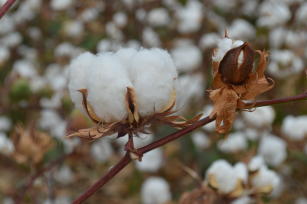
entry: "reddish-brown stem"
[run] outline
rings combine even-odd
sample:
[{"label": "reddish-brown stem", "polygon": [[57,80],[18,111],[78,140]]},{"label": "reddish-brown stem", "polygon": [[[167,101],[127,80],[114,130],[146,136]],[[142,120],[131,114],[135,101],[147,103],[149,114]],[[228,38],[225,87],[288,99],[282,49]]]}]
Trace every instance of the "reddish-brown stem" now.
[{"label": "reddish-brown stem", "polygon": [[5,4],[0,8],[0,19],[4,16],[11,7],[15,2],[17,0],[7,0]]},{"label": "reddish-brown stem", "polygon": [[[125,156],[112,168],[102,177],[79,197],[72,203],[78,204],[83,202],[101,188],[105,184],[110,180],[126,166],[130,163],[131,159],[128,151]],[[212,118],[206,117],[202,119],[187,127],[169,135],[156,141],[136,150],[142,154],[143,154],[156,148],[160,147],[189,133],[198,128],[211,122],[215,120],[215,117]],[[288,97],[270,100],[261,100],[254,102],[249,103],[254,106],[252,107],[257,107],[276,104],[289,102],[301,100],[307,100],[307,92],[302,94],[295,96]]]},{"label": "reddish-brown stem", "polygon": [[18,194],[15,200],[15,204],[17,204],[22,203],[23,199],[26,194],[27,191],[31,188],[34,183],[35,180],[41,176],[46,172],[50,171],[52,169],[56,166],[63,162],[66,158],[70,156],[72,153],[64,155],[57,159],[51,162],[46,166],[38,171],[32,176],[30,178],[27,182],[19,195]]}]

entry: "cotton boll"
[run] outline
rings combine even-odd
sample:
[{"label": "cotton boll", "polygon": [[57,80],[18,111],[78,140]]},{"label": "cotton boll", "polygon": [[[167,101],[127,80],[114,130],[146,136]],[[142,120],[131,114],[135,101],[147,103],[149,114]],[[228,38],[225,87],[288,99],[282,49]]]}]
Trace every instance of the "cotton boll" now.
[{"label": "cotton boll", "polygon": [[260,6],[259,11],[259,16],[257,23],[260,26],[268,27],[272,27],[285,24],[291,17],[291,13],[287,5],[280,1],[268,0],[270,1],[263,1]]},{"label": "cotton boll", "polygon": [[113,149],[110,143],[106,138],[103,138],[94,143],[93,144],[91,147],[91,154],[94,158],[96,161],[100,162],[104,162],[108,160],[112,155],[113,153]]},{"label": "cotton boll", "polygon": [[285,136],[294,141],[298,141],[304,139],[307,134],[307,116],[302,116],[296,117],[292,116],[288,116],[283,120],[282,127],[282,131]]},{"label": "cotton boll", "polygon": [[95,59],[95,55],[92,54],[88,52],[87,52],[80,55],[76,58],[71,61],[71,63],[68,68],[68,87],[70,96],[75,105],[78,109],[83,111],[82,98],[82,94],[77,90],[83,89],[87,89],[87,85],[89,69],[90,69],[91,65]]},{"label": "cotton boll", "polygon": [[287,30],[282,27],[280,27],[273,29],[269,34],[269,42],[271,47],[276,48],[280,48],[281,46],[284,42],[287,34]]},{"label": "cotton boll", "polygon": [[218,43],[220,39],[220,36],[218,34],[214,33],[209,33],[205,34],[201,37],[200,42],[200,44],[199,42],[201,48],[204,49],[215,47]]},{"label": "cotton boll", "polygon": [[97,56],[93,63],[92,63],[89,71],[87,84],[88,90],[88,102],[92,105],[95,112],[104,122],[113,122],[120,121],[126,118],[128,114],[126,107],[126,98],[127,88],[133,86],[130,80],[126,69],[120,62],[119,58],[109,53],[105,53]]},{"label": "cotton boll", "polygon": [[133,57],[133,56],[139,51],[133,48],[121,48],[123,49],[119,49],[115,54],[120,60],[122,64],[129,67],[130,62]]},{"label": "cotton boll", "polygon": [[105,27],[106,31],[106,32],[110,38],[115,39],[113,40],[121,41],[124,37],[124,36],[121,30],[117,27],[115,23],[111,22],[108,22]]},{"label": "cotton boll", "polygon": [[227,153],[231,153],[241,151],[247,148],[247,142],[245,137],[243,133],[239,132],[238,132],[230,134],[226,139],[218,141],[218,146],[220,150]]},{"label": "cotton boll", "polygon": [[148,116],[161,111],[168,105],[173,91],[176,91],[176,83],[177,75],[176,68],[170,56],[165,50],[157,49],[144,50],[140,50],[133,58],[131,61],[131,67],[130,74],[131,78],[136,94],[137,101],[139,112],[141,116]]},{"label": "cotton boll", "polygon": [[128,18],[127,20],[127,15],[125,13],[121,12],[118,12],[113,15],[113,20],[116,25],[121,28],[125,26],[127,24]]},{"label": "cotton boll", "polygon": [[58,45],[55,49],[54,54],[57,57],[75,57],[79,55],[83,52],[80,48],[75,47],[75,46],[69,43],[65,42],[66,43],[62,43]]},{"label": "cotton boll", "polygon": [[236,19],[236,20],[232,22],[231,26],[229,28],[228,32],[232,38],[237,39],[241,39],[245,41],[252,39],[255,37],[256,32],[253,26],[247,21],[243,19]]},{"label": "cotton boll", "polygon": [[161,43],[158,35],[155,31],[148,27],[143,30],[142,38],[145,44],[149,47],[159,47]]},{"label": "cotton boll", "polygon": [[73,175],[72,171],[70,167],[66,165],[64,165],[62,166],[54,172],[54,179],[58,182],[65,185],[66,184],[68,184],[72,182],[73,180]]},{"label": "cotton boll", "polygon": [[214,6],[215,6],[224,11],[229,11],[235,8],[236,4],[236,0],[216,0],[212,2]]},{"label": "cotton boll", "polygon": [[135,16],[138,21],[143,22],[146,18],[147,13],[146,12],[144,9],[137,9],[135,13]]},{"label": "cotton boll", "polygon": [[8,49],[6,47],[2,46],[0,48],[0,65],[2,64],[9,59],[10,55],[10,53]]},{"label": "cotton boll", "polygon": [[[146,145],[147,145],[153,141],[154,137],[152,134],[138,134],[138,136],[136,137],[134,137],[134,144],[136,148],[140,148]],[[118,138],[116,138],[115,142],[120,145],[123,146],[128,142],[128,135]]]},{"label": "cotton boll", "polygon": [[13,65],[13,71],[19,74],[20,76],[30,78],[36,76],[37,74],[36,70],[33,63],[28,60],[17,60]]},{"label": "cotton boll", "polygon": [[231,202],[231,204],[252,204],[254,203],[253,199],[247,196],[244,196],[240,197]]},{"label": "cotton boll", "polygon": [[249,128],[245,128],[247,129],[243,130],[244,135],[250,140],[254,141],[258,139],[260,136],[261,135],[257,130]]},{"label": "cotton boll", "polygon": [[84,31],[84,28],[83,23],[77,20],[73,21],[69,21],[64,23],[64,32],[67,36],[74,37],[78,37],[82,35]]},{"label": "cotton boll", "polygon": [[247,168],[245,164],[241,162],[239,162],[235,164],[234,167],[233,166],[236,175],[243,183],[247,183],[248,181],[248,173]]},{"label": "cotton boll", "polygon": [[197,31],[200,28],[202,19],[203,17],[203,7],[201,3],[197,1],[193,0],[190,1],[189,0],[185,7],[181,7],[177,8],[176,12],[176,16],[178,19],[179,23],[178,27],[178,31],[181,33],[188,33]]},{"label": "cotton boll", "polygon": [[[212,105],[208,105],[204,107],[203,112],[203,116],[205,117],[209,116],[213,109],[213,106]],[[216,127],[215,126],[215,122],[211,122],[208,124],[203,126],[202,128],[207,131],[211,131],[210,132],[214,131]]]},{"label": "cotton boll", "polygon": [[22,35],[18,32],[13,32],[6,35],[7,36],[2,37],[0,41],[2,46],[9,47],[9,48],[14,47],[15,47],[21,43],[23,38],[22,39]]},{"label": "cotton boll", "polygon": [[173,58],[176,66],[178,69],[178,71],[186,72],[188,71],[192,71],[199,67],[202,62],[202,53],[200,49],[194,45],[190,43],[185,43],[185,42],[176,46],[171,52]]},{"label": "cotton boll", "polygon": [[99,52],[114,51],[119,49],[120,45],[116,42],[111,40],[105,39],[104,39],[100,41],[99,42],[97,46],[97,51]]},{"label": "cotton boll", "polygon": [[249,163],[248,166],[249,171],[253,172],[257,171],[264,166],[265,166],[265,162],[263,158],[264,157],[258,156],[256,156],[252,158]]},{"label": "cotton boll", "polygon": [[265,127],[270,127],[273,122],[275,118],[275,113],[274,109],[270,106],[266,106],[264,107],[260,107],[256,108],[256,110],[252,112],[246,112],[248,111],[242,112],[243,119],[248,123],[253,126],[257,128]]},{"label": "cotton boll", "polygon": [[256,191],[269,193],[276,189],[280,184],[281,182],[280,177],[273,171],[266,168],[268,167],[261,167],[260,169],[254,177],[252,177],[252,185],[255,189]]},{"label": "cotton boll", "polygon": [[206,179],[207,183],[210,179],[210,177],[214,177],[217,186],[213,187],[217,188],[218,192],[225,194],[231,193],[236,188],[237,180],[238,179],[235,172],[233,168],[227,161],[223,160],[217,160],[210,166],[206,173]]},{"label": "cotton boll", "polygon": [[88,8],[86,9],[82,12],[80,17],[83,22],[88,22],[93,21],[98,17],[99,13],[99,8],[93,7],[95,8]]},{"label": "cotton boll", "polygon": [[261,139],[260,144],[258,150],[258,154],[264,158],[264,159],[269,165],[276,166],[280,165],[281,163],[285,161],[287,155],[286,146],[286,142],[281,139],[275,136],[271,135],[267,135]]},{"label": "cotton boll", "polygon": [[15,27],[15,24],[12,17],[9,15],[8,14],[4,15],[1,19],[0,24],[1,29],[0,30],[0,34],[3,35],[14,31]]},{"label": "cotton boll", "polygon": [[307,204],[307,198],[303,197],[299,197],[301,198],[297,198],[295,202],[295,204]]},{"label": "cotton boll", "polygon": [[80,143],[80,139],[78,138],[73,138],[69,139],[66,139],[62,140],[64,147],[64,149],[65,153],[69,154],[70,153],[75,149],[75,147],[79,145]]},{"label": "cotton boll", "polygon": [[192,142],[193,140],[194,145],[200,149],[204,149],[209,147],[211,144],[211,142],[209,138],[205,133],[201,132],[196,132],[194,133],[193,133],[191,137],[192,137]]},{"label": "cotton boll", "polygon": [[50,5],[52,9],[57,11],[62,10],[64,10],[68,8],[73,4],[73,0],[52,0],[51,3],[51,5]]},{"label": "cotton boll", "polygon": [[213,57],[212,55],[212,60],[216,62],[220,62],[228,51],[233,48],[235,48],[241,46],[243,43],[244,42],[240,40],[234,41],[228,38],[224,38],[219,41],[217,48],[214,52]]},{"label": "cotton boll", "polygon": [[8,117],[4,116],[0,116],[0,131],[6,131],[10,130],[12,126],[12,122],[11,121]]},{"label": "cotton boll", "polygon": [[169,184],[163,178],[157,177],[150,177],[144,182],[141,189],[141,193],[142,203],[145,204],[162,204],[166,202],[171,200],[171,194]]},{"label": "cotton boll", "polygon": [[307,24],[306,20],[307,18],[307,2],[306,2],[302,4],[298,9],[296,13],[296,21],[303,24]]},{"label": "cotton boll", "polygon": [[300,72],[304,69],[304,65],[302,60],[292,52],[289,50],[273,50],[270,55],[271,59],[270,63],[268,67],[268,71],[274,76],[278,78],[284,78],[289,76]]},{"label": "cotton boll", "polygon": [[164,26],[169,25],[170,21],[169,14],[168,16],[168,11],[164,8],[158,8],[154,9],[149,12],[147,17],[148,19],[149,24],[153,26]]},{"label": "cotton boll", "polygon": [[155,172],[159,170],[163,164],[163,153],[161,149],[160,148],[156,149],[155,149],[143,155],[142,161],[136,161],[136,168],[141,171],[144,172]]},{"label": "cotton boll", "polygon": [[7,137],[4,133],[0,132],[0,153],[8,155],[12,153],[14,150],[14,146],[11,140],[7,138]]}]

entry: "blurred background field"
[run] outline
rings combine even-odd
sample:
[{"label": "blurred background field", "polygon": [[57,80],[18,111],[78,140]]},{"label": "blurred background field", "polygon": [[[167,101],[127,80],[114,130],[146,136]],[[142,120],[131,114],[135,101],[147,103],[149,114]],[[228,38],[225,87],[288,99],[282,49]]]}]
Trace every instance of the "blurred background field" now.
[{"label": "blurred background field", "polygon": [[[212,82],[211,69],[211,54],[226,30],[230,38],[249,42],[254,49],[266,50],[270,53],[267,74],[275,80],[276,87],[261,97],[268,99],[294,95],[304,92],[307,86],[306,74],[307,60],[307,2],[303,0],[122,0],[115,1],[109,0],[98,1],[91,0],[25,0],[16,2],[10,11],[0,21],[0,203],[12,203],[30,177],[45,165],[65,154],[71,154],[63,162],[37,179],[25,195],[24,203],[51,203],[62,204],[69,203],[100,177],[121,158],[126,138],[107,137],[94,142],[76,139],[66,139],[64,135],[92,125],[88,118],[74,108],[67,91],[67,67],[71,59],[86,51],[90,51],[94,53],[117,50],[122,47],[145,48],[160,47],[169,51],[178,69],[180,89],[178,96],[178,105],[181,114],[189,118],[199,113],[210,114],[211,103],[206,92]],[[131,164],[102,189],[89,199],[86,203],[108,203],[112,204],[131,203],[156,204],[155,200],[150,198],[150,193],[157,190],[155,185],[146,181],[153,177],[160,177],[165,188],[160,195],[170,199],[167,203],[177,203],[183,193],[197,188],[197,181],[186,172],[184,167],[192,168],[203,180],[207,168],[217,159],[225,159],[232,163],[240,161],[247,162],[255,155],[264,156],[268,166],[279,174],[282,182],[274,194],[263,196],[263,203],[286,203],[307,204],[307,110],[306,101],[256,109],[254,112],[239,113],[232,131],[227,139],[215,133],[213,123],[185,137],[145,155],[142,163],[136,162]],[[173,132],[174,129],[164,126],[154,126],[152,135],[143,135],[136,140],[139,147]],[[5,0],[0,0],[0,5],[4,4]]]}]

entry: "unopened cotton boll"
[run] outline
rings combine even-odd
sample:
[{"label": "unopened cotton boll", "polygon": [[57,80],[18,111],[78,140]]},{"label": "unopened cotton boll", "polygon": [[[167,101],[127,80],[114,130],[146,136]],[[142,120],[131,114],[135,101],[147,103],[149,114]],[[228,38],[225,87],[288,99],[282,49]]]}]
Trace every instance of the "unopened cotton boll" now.
[{"label": "unopened cotton boll", "polygon": [[264,166],[260,168],[260,169],[252,179],[252,185],[257,192],[271,193],[274,190],[280,185],[281,181],[279,176],[273,171],[268,169],[268,168]]},{"label": "unopened cotton boll", "polygon": [[163,153],[160,147],[159,149],[155,149],[143,155],[142,161],[136,161],[136,168],[141,171],[146,172],[155,172],[159,170],[162,167],[163,163]]},{"label": "unopened cotton boll", "polygon": [[87,88],[87,84],[89,68],[96,56],[88,52],[87,52],[78,56],[77,58],[73,59],[69,67],[68,68],[68,80],[69,78],[68,85],[69,93],[71,98],[75,105],[78,109],[83,111],[82,99],[82,95],[81,94],[78,90]]},{"label": "unopened cotton boll", "polygon": [[238,132],[230,134],[226,139],[218,141],[218,148],[222,151],[227,153],[231,153],[241,151],[247,148],[247,142],[245,137],[243,133],[239,132]]},{"label": "unopened cotton boll", "polygon": [[166,51],[156,48],[148,50],[144,49],[135,54],[131,61],[130,73],[131,79],[133,83],[136,94],[137,101],[139,112],[141,116],[148,116],[161,111],[168,105],[171,98],[173,92],[176,91],[176,83],[177,75],[176,68],[170,56]]},{"label": "unopened cotton boll", "polygon": [[168,11],[164,8],[158,8],[154,9],[149,12],[147,17],[148,19],[149,24],[153,25],[154,26],[164,26],[169,24],[170,20],[168,13]]},{"label": "unopened cotton boll", "polygon": [[307,135],[307,116],[300,116],[296,117],[292,116],[288,116],[283,120],[282,127],[282,131],[285,136],[290,139],[294,141],[296,141],[304,139]]},{"label": "unopened cotton boll", "polygon": [[113,153],[113,149],[111,145],[109,140],[107,138],[103,138],[94,143],[93,144],[91,147],[91,154],[94,158],[96,160],[100,162],[104,162],[108,160]]},{"label": "unopened cotton boll", "polygon": [[178,71],[182,71],[185,72],[194,70],[199,67],[202,61],[202,53],[200,49],[194,45],[190,43],[182,42],[184,43],[180,43],[173,49],[172,49],[171,53],[174,60],[175,64],[178,69]]},{"label": "unopened cotton boll", "polygon": [[231,193],[231,192],[235,190],[237,184],[238,178],[233,168],[227,161],[223,160],[217,160],[210,166],[206,173],[206,181],[211,185],[210,179],[213,179],[216,186],[212,187],[217,188],[218,192],[225,194]]},{"label": "unopened cotton boll", "polygon": [[259,107],[254,110],[255,111],[249,112],[242,112],[243,119],[248,123],[253,126],[257,128],[266,127],[270,127],[273,122],[275,118],[275,113],[274,109],[270,106],[265,106],[263,107]]},{"label": "unopened cotton boll", "polygon": [[144,182],[141,189],[141,193],[142,203],[145,204],[162,204],[166,202],[171,200],[171,194],[169,185],[165,179],[158,177],[150,177]]},{"label": "unopened cotton boll", "polygon": [[265,136],[261,139],[260,144],[258,150],[258,154],[264,158],[264,159],[269,165],[276,166],[280,165],[285,160],[287,155],[286,148],[286,142],[281,139],[275,136],[271,135],[266,135],[268,136]]},{"label": "unopened cotton boll", "polygon": [[210,146],[211,142],[209,138],[205,133],[201,132],[196,132],[194,133],[193,133],[191,137],[192,137],[192,140],[195,146],[201,149],[208,148]]},{"label": "unopened cotton boll", "polygon": [[119,58],[110,53],[105,53],[98,55],[91,65],[87,78],[88,101],[92,105],[95,112],[103,121],[107,122],[111,122],[120,121],[126,118],[128,114],[126,107],[125,96],[126,98],[127,87],[133,87],[128,75],[127,71],[123,65],[120,62]]},{"label": "unopened cotton boll", "polygon": [[232,39],[226,38],[224,38],[220,40],[216,49],[214,52],[213,57],[212,55],[212,60],[216,62],[220,62],[228,51],[233,48],[235,48],[241,46],[243,43],[244,42],[240,40],[234,41]]}]

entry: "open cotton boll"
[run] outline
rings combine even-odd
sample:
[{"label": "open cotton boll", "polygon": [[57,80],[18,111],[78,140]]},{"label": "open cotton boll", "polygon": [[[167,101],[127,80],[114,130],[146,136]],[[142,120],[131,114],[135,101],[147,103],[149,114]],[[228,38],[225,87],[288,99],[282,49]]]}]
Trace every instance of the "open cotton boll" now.
[{"label": "open cotton boll", "polygon": [[159,36],[152,28],[148,27],[143,30],[142,38],[145,44],[149,47],[159,47],[161,43],[160,40]]},{"label": "open cotton boll", "polygon": [[136,161],[136,168],[141,171],[146,172],[155,172],[159,170],[163,164],[163,153],[161,148],[157,148],[159,149],[155,149],[143,155],[142,161]]},{"label": "open cotton boll", "polygon": [[13,152],[14,150],[14,146],[11,140],[7,138],[5,134],[1,132],[0,133],[0,153],[5,154],[9,154]]},{"label": "open cotton boll", "polygon": [[103,138],[95,142],[91,147],[91,154],[94,158],[96,161],[103,162],[107,161],[113,153],[113,149],[108,139],[107,138]]},{"label": "open cotton boll", "polygon": [[252,158],[249,163],[248,166],[249,171],[253,172],[258,170],[262,167],[266,165],[265,164],[263,157],[259,156],[256,156]]},{"label": "open cotton boll", "polygon": [[247,196],[243,196],[241,197],[240,197],[232,201],[231,204],[250,204],[254,203],[252,198],[251,198]]},{"label": "open cotton boll", "polygon": [[201,149],[208,148],[210,146],[211,142],[209,138],[205,133],[201,132],[196,132],[194,133],[193,133],[191,137],[192,137],[192,140],[195,146]]},{"label": "open cotton boll", "polygon": [[126,66],[127,67],[129,67],[129,65],[133,56],[138,52],[136,49],[132,48],[121,48],[123,49],[119,49],[115,54],[120,60],[122,64]]},{"label": "open cotton boll", "polygon": [[262,156],[267,163],[273,166],[277,166],[281,164],[286,158],[287,154],[286,147],[286,142],[281,139],[275,136],[271,135],[267,135],[262,138],[259,146],[258,153],[261,157]]},{"label": "open cotton boll", "polygon": [[79,110],[83,111],[82,99],[82,95],[78,90],[87,88],[87,84],[89,68],[91,67],[91,65],[95,58],[95,55],[92,54],[88,52],[87,52],[78,56],[77,58],[73,59],[71,63],[68,68],[68,87],[70,96],[75,105]]},{"label": "open cotton boll", "polygon": [[54,10],[62,10],[66,9],[72,4],[74,0],[52,0],[51,3],[51,8]]},{"label": "open cotton boll", "polygon": [[307,20],[307,2],[306,2],[302,4],[298,9],[295,16],[296,16],[296,21],[300,23],[305,24],[307,25],[306,18]]},{"label": "open cotton boll", "polygon": [[4,116],[0,116],[0,131],[6,131],[10,130],[12,126],[12,122],[11,121],[8,117]]},{"label": "open cotton boll", "polygon": [[233,168],[227,161],[223,160],[217,160],[210,166],[206,173],[206,181],[208,181],[212,186],[212,183],[210,183],[210,177],[214,178],[214,184],[216,181],[216,186],[213,187],[217,188],[220,193],[226,194],[230,193],[234,190],[235,190],[238,178]]},{"label": "open cotton boll", "polygon": [[130,74],[132,83],[133,83],[136,94],[137,101],[139,112],[141,116],[148,116],[161,111],[167,106],[170,100],[172,92],[176,90],[176,84],[177,74],[175,66],[171,58],[167,52],[163,50],[155,48],[156,49],[145,50],[147,49],[141,50],[136,54],[134,56],[131,61]]},{"label": "open cotton boll", "polygon": [[270,170],[266,167],[263,166],[257,173],[253,178],[252,176],[252,185],[255,189],[256,191],[261,192],[269,193],[276,189],[279,186],[281,182],[280,178],[274,171]]},{"label": "open cotton boll", "polygon": [[97,56],[93,63],[91,65],[90,71],[88,75],[87,85],[88,89],[88,102],[92,105],[95,112],[104,122],[113,122],[120,121],[126,118],[128,114],[126,107],[125,99],[127,91],[127,87],[133,87],[128,75],[126,68],[121,64],[119,58],[114,55],[110,53],[105,53]]},{"label": "open cotton boll", "polygon": [[275,118],[275,113],[274,109],[270,106],[266,106],[262,107],[259,107],[254,110],[256,111],[250,112],[246,112],[248,111],[242,112],[243,119],[248,123],[253,126],[257,128],[265,127],[270,127],[273,122]]},{"label": "open cotton boll", "polygon": [[241,39],[246,41],[247,40],[252,39],[255,37],[256,31],[255,33],[255,28],[247,21],[243,19],[236,19],[236,20],[232,22],[231,26],[230,26],[228,31],[231,37],[235,39]]},{"label": "open cotton boll", "polygon": [[241,46],[243,43],[243,41],[239,40],[233,41],[232,39],[228,38],[224,38],[220,40],[216,49],[213,54],[212,59],[215,62],[220,62],[228,51],[233,48],[235,48]]},{"label": "open cotton boll", "polygon": [[[208,124],[203,126],[202,129],[207,130],[205,131],[209,131],[211,132],[215,130],[216,128],[215,122],[211,122]],[[208,105],[204,107],[203,112],[203,116],[206,117],[212,112],[213,108],[213,106],[212,105]]]},{"label": "open cotton boll", "polygon": [[218,144],[219,149],[224,152],[229,153],[237,152],[243,150],[247,148],[247,142],[245,137],[243,133],[239,132],[237,132],[229,135],[226,139],[222,140],[219,141]]},{"label": "open cotton boll", "polygon": [[62,184],[68,184],[72,182],[74,178],[73,177],[73,173],[71,169],[68,165],[63,165],[63,166],[56,170],[54,174],[54,179],[58,182]]},{"label": "open cotton boll", "polygon": [[165,179],[158,177],[150,177],[144,182],[142,186],[141,191],[142,204],[162,204],[166,202],[171,200],[171,194],[169,185]]},{"label": "open cotton boll", "polygon": [[243,183],[247,183],[248,179],[248,173],[247,168],[245,164],[241,162],[239,162],[235,164],[234,167],[233,166],[236,175]]},{"label": "open cotton boll", "polygon": [[153,26],[164,26],[169,24],[170,20],[168,13],[168,11],[164,8],[157,8],[155,9],[154,9],[149,12],[147,17],[148,19],[149,24]]},{"label": "open cotton boll", "polygon": [[294,141],[296,141],[304,139],[305,136],[307,136],[307,116],[302,116],[296,117],[292,116],[288,116],[283,120],[282,127],[282,131],[285,135],[285,136]]}]

